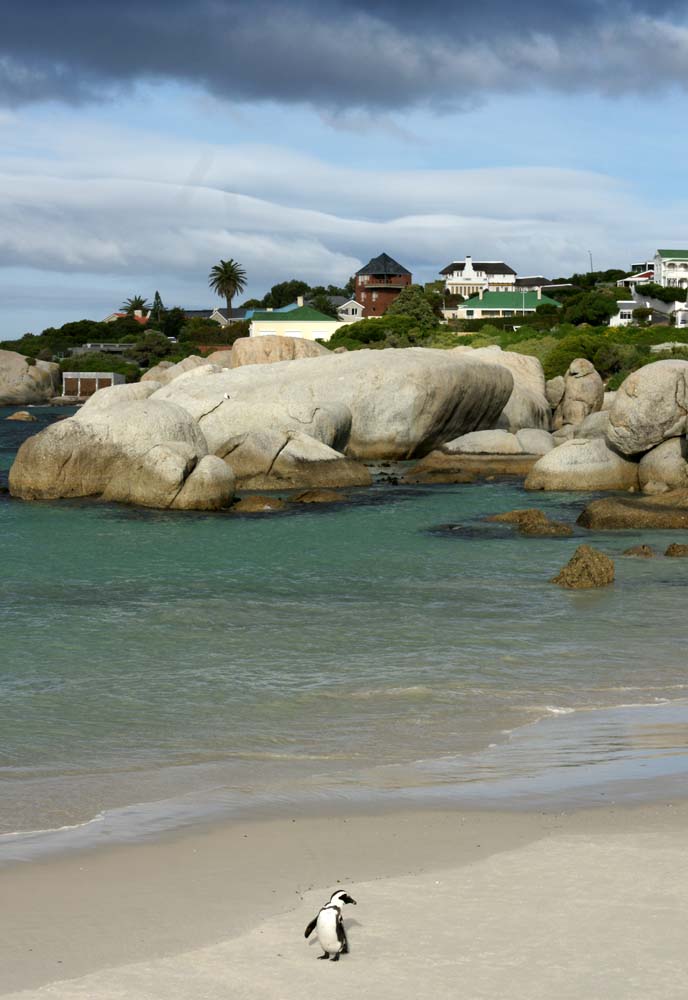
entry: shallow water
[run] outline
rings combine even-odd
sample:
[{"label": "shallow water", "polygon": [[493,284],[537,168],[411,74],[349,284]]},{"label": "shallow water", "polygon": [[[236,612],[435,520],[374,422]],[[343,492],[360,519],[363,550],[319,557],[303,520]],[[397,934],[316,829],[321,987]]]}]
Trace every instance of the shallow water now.
[{"label": "shallow water", "polygon": [[[566,593],[548,582],[584,537],[614,556],[635,542],[649,541],[661,552],[677,533],[584,533],[568,539],[523,538],[503,525],[484,524],[484,515],[523,506],[540,506],[572,524],[587,498],[566,494],[529,495],[509,483],[400,489],[384,486],[354,492],[352,503],[266,516],[154,512],[86,501],[28,504],[0,495],[0,834],[84,823],[104,811],[131,808],[139,824],[148,802],[172,825],[187,812],[353,796],[436,787],[462,789],[533,779],[547,771],[550,793],[570,782],[569,770],[607,765],[614,747],[640,720],[641,706],[596,726],[594,709],[671,704],[680,714],[688,695],[683,619],[688,578],[688,561],[617,559],[617,583],[604,591]],[[0,477],[21,439],[40,426],[5,423],[0,409]],[[673,746],[680,761],[686,729],[672,716]],[[572,714],[587,721],[566,741]],[[43,422],[56,414],[37,408]]]}]

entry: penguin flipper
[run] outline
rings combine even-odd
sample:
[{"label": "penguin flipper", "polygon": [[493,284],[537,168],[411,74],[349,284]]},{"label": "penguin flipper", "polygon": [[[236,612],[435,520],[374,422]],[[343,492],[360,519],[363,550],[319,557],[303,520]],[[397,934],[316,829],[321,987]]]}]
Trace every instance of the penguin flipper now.
[{"label": "penguin flipper", "polygon": [[305,930],[304,935],[305,938],[308,938],[315,928],[317,921],[317,916],[308,924]]},{"label": "penguin flipper", "polygon": [[337,936],[341,946],[340,949],[340,953],[345,954],[349,953],[348,941],[342,919],[340,915],[337,921],[336,928]]}]

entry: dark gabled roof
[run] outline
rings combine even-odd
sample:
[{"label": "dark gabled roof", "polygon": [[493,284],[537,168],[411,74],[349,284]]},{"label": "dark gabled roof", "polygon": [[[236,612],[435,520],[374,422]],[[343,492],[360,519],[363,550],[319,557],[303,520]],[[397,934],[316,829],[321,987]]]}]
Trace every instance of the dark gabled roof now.
[{"label": "dark gabled roof", "polygon": [[411,275],[411,272],[397,262],[386,253],[382,253],[377,257],[370,260],[368,264],[355,273],[357,276],[370,275]]},{"label": "dark gabled roof", "polygon": [[231,310],[227,310],[227,308],[218,308],[216,311],[220,313],[225,319],[244,319],[247,311],[245,308],[232,308]]},{"label": "dark gabled roof", "polygon": [[[487,274],[515,274],[517,272],[503,262],[491,261],[484,262],[472,261],[472,265],[474,270],[483,272]],[[466,261],[453,262],[448,265],[439,272],[441,274],[448,274],[457,271],[462,271],[466,265]]]},{"label": "dark gabled roof", "polygon": [[515,283],[517,287],[527,288],[532,287],[542,287],[550,284],[551,280],[541,276],[535,276],[533,277],[525,277],[517,278]]},{"label": "dark gabled roof", "polygon": [[184,310],[185,317],[190,318],[209,318],[214,310],[208,309],[200,309],[198,310]]}]

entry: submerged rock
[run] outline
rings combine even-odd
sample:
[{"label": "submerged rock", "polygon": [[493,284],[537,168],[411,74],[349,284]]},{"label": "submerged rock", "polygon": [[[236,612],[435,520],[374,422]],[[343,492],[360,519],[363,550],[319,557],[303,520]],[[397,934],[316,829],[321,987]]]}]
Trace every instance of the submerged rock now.
[{"label": "submerged rock", "polygon": [[593,501],[582,512],[577,521],[579,525],[592,530],[639,529],[675,529],[688,528],[688,489],[668,492],[659,496],[631,498],[617,497],[604,498]]},{"label": "submerged rock", "polygon": [[613,560],[603,553],[585,544],[578,547],[568,563],[550,582],[568,589],[589,589],[607,586],[614,581],[615,571]]},{"label": "submerged rock", "polygon": [[678,543],[671,543],[665,552],[665,556],[674,558],[679,557],[688,557],[688,544]]},{"label": "submerged rock", "polygon": [[277,497],[264,496],[260,495],[253,495],[241,499],[231,507],[231,511],[237,513],[266,513],[278,511],[286,509],[288,505],[287,501]]},{"label": "submerged rock", "polygon": [[527,475],[537,460],[537,456],[523,455],[487,455],[465,454],[448,455],[441,451],[434,451],[410,469],[404,476],[402,481],[407,484],[456,483],[471,483],[479,479],[489,479],[498,476],[513,476],[523,478]]},{"label": "submerged rock", "polygon": [[333,490],[319,489],[315,490],[308,490],[291,498],[292,502],[306,504],[335,503],[342,502],[348,499],[346,494]]},{"label": "submerged rock", "polygon": [[501,522],[515,524],[518,528],[521,534],[530,536],[553,537],[563,537],[573,535],[573,530],[570,526],[563,523],[550,520],[542,510],[530,508],[517,510],[491,516],[487,518],[488,521]]},{"label": "submerged rock", "polygon": [[7,421],[30,422],[37,422],[37,418],[35,416],[24,410],[16,411],[5,418]]},{"label": "submerged rock", "polygon": [[655,554],[654,550],[648,544],[641,544],[629,548],[622,553],[625,556],[645,558],[653,558]]}]

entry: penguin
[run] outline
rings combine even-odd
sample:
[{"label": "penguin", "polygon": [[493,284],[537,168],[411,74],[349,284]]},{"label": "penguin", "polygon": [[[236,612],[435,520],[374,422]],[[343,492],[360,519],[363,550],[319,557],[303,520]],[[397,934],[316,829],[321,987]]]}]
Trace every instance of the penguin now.
[{"label": "penguin", "polygon": [[341,890],[332,894],[328,903],[323,906],[315,917],[308,925],[305,930],[304,937],[308,938],[315,928],[319,943],[323,950],[324,954],[317,957],[321,960],[339,961],[340,954],[348,954],[349,948],[342,917],[342,905],[347,904],[357,905],[355,900],[345,891]]}]

